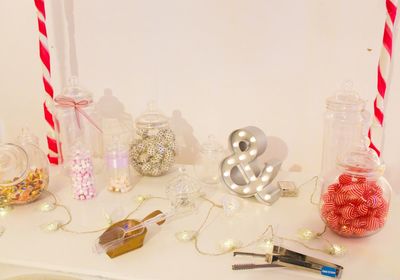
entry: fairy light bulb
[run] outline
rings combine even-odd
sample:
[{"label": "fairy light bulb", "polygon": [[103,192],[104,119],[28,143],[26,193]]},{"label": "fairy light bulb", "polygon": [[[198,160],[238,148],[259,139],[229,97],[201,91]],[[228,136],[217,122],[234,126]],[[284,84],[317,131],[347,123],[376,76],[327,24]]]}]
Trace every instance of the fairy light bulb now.
[{"label": "fairy light bulb", "polygon": [[342,256],[346,254],[347,250],[344,246],[337,244],[333,244],[327,248],[327,252],[331,255],[338,256]]},{"label": "fairy light bulb", "polygon": [[224,212],[226,216],[232,216],[240,210],[241,206],[241,201],[235,197],[231,196],[224,196],[222,199],[222,204]]},{"label": "fairy light bulb", "polygon": [[316,238],[317,236],[317,234],[311,230],[306,228],[303,228],[298,231],[298,237],[303,240],[311,240]]},{"label": "fairy light bulb", "polygon": [[11,212],[12,208],[11,206],[2,206],[4,207],[0,207],[0,217],[4,217],[5,216],[10,212]]},{"label": "fairy light bulb", "polygon": [[54,203],[45,202],[43,203],[39,206],[39,210],[42,212],[48,212],[54,210],[56,206],[55,205]]},{"label": "fairy light bulb", "polygon": [[189,230],[185,230],[176,233],[175,236],[176,237],[178,241],[184,242],[188,242],[194,240],[197,235],[197,232],[195,231]]},{"label": "fairy light bulb", "polygon": [[138,196],[134,196],[136,197],[134,198],[136,202],[141,203],[150,198],[150,195],[136,195]]},{"label": "fairy light bulb", "polygon": [[58,230],[61,226],[60,222],[56,221],[55,221],[48,223],[41,226],[41,229],[46,232],[53,232]]},{"label": "fairy light bulb", "polygon": [[273,250],[274,244],[272,239],[262,239],[259,243],[258,245],[259,249],[260,249],[265,252],[267,253],[271,253]]},{"label": "fairy light bulb", "polygon": [[241,247],[242,245],[241,241],[233,239],[234,238],[228,238],[220,243],[220,247],[223,251],[224,252],[228,252],[232,251]]}]

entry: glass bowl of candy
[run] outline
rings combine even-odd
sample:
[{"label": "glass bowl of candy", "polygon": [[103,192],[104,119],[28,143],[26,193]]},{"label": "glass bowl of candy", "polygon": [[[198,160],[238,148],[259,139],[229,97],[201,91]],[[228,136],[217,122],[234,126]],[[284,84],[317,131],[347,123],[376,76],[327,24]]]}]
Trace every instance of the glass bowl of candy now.
[{"label": "glass bowl of candy", "polygon": [[19,145],[11,143],[2,143],[0,146],[0,206],[4,206],[29,203],[37,199],[43,191],[48,187],[49,181],[49,173],[47,159],[45,155],[35,144],[27,143],[23,145]]},{"label": "glass bowl of candy", "polygon": [[383,228],[387,220],[390,202],[391,192],[391,187],[387,180],[383,177],[384,167],[374,151],[365,149],[366,150],[355,150],[339,157],[336,167],[336,171],[324,179],[321,195],[320,208],[321,217],[325,223],[331,230],[339,235],[346,237],[362,237],[371,235]]}]

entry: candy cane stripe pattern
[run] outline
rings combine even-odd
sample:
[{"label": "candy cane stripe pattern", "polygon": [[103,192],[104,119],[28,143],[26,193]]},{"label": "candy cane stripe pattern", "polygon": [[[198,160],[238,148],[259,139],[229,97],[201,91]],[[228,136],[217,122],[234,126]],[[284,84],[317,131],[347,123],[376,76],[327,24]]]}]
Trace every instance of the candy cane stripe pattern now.
[{"label": "candy cane stripe pattern", "polygon": [[387,14],[383,37],[383,42],[379,59],[377,81],[377,87],[378,93],[374,101],[374,116],[373,123],[368,133],[368,137],[370,138],[370,148],[374,149],[380,157],[383,141],[384,108],[384,103],[386,91],[390,74],[390,69],[392,51],[393,35],[393,29],[397,12],[397,0],[386,0],[386,8]]},{"label": "candy cane stripe pattern", "polygon": [[338,177],[337,182],[332,184],[327,187],[327,192],[322,195],[321,215],[329,228],[335,232],[345,236],[365,236],[383,227],[385,223],[388,214],[389,204],[386,200],[380,186],[372,179],[359,176],[357,177],[347,174],[343,174]]},{"label": "candy cane stripe pattern", "polygon": [[51,73],[50,56],[48,48],[47,33],[46,22],[45,5],[44,0],[35,0],[35,5],[37,9],[38,24],[39,36],[39,49],[40,57],[42,64],[42,73],[43,83],[45,91],[44,112],[45,120],[48,125],[47,130],[47,140],[49,152],[48,155],[49,162],[52,164],[58,164],[58,147],[57,143],[55,130],[54,117],[52,112],[53,106],[53,94],[54,96],[53,88],[51,84]]}]

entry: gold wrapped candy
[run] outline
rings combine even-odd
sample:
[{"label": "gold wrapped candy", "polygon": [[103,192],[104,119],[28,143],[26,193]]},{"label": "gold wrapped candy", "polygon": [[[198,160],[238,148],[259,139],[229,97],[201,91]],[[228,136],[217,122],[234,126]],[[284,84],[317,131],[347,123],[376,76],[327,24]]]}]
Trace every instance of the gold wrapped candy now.
[{"label": "gold wrapped candy", "polygon": [[[47,188],[49,181],[49,174],[47,169],[43,168],[36,168],[28,171],[24,179],[18,177],[11,181],[5,181],[0,184],[0,205],[4,205],[23,204],[31,202],[37,199],[40,195],[43,190]],[[8,185],[13,182],[17,182],[16,184]]]}]

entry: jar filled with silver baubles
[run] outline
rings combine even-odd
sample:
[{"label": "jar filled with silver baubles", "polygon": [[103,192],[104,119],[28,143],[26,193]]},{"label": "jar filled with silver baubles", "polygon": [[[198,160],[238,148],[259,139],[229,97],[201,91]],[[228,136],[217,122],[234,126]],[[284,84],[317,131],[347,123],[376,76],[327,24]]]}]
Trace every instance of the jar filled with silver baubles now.
[{"label": "jar filled with silver baubles", "polygon": [[175,136],[168,123],[168,118],[157,109],[155,102],[150,102],[146,111],[135,121],[136,131],[135,138],[130,147],[130,162],[131,164],[139,174],[146,176],[160,176],[168,172],[168,171],[173,165],[176,153],[176,145]]},{"label": "jar filled with silver baubles", "polygon": [[195,165],[194,170],[197,178],[202,182],[206,184],[216,184],[220,182],[220,164],[224,157],[223,147],[217,142],[214,135],[209,135],[207,141],[201,145],[201,150]]}]

